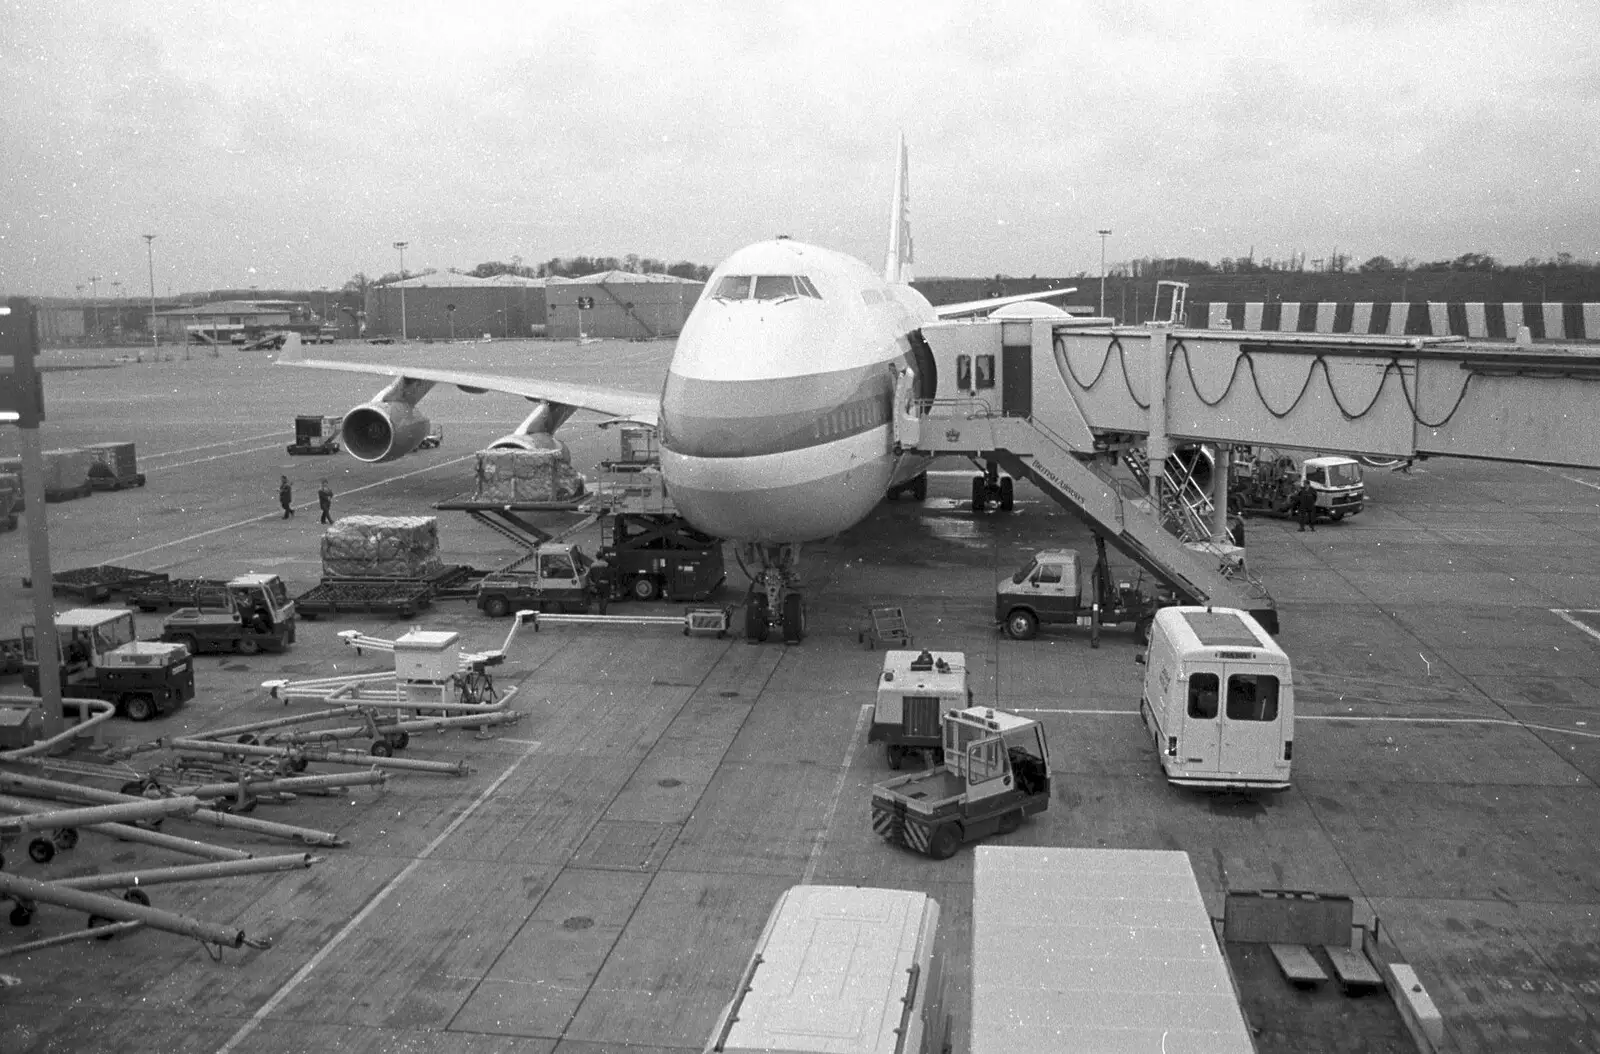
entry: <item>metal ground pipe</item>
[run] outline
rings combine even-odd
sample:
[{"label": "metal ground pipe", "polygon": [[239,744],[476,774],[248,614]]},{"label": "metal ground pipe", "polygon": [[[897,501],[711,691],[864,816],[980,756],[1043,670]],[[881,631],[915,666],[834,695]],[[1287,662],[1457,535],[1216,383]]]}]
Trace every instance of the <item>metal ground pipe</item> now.
[{"label": "metal ground pipe", "polygon": [[320,750],[314,751],[295,750],[288,747],[271,747],[252,744],[227,744],[179,737],[166,742],[174,750],[219,754],[242,754],[251,756],[298,757],[306,760],[338,764],[372,766],[387,769],[457,775],[466,775],[469,770],[466,762],[443,762],[375,756],[351,751]]},{"label": "metal ground pipe", "polygon": [[[512,723],[522,718],[521,711],[500,711],[481,715],[468,714],[442,718],[428,718],[377,725],[378,734],[400,731],[417,732],[447,729],[457,727],[481,727]],[[352,739],[371,735],[373,730],[363,725],[269,735],[259,745],[271,746],[289,744],[313,743],[326,739]]]},{"label": "metal ground pipe", "polygon": [[[63,704],[70,703],[94,711],[88,719],[68,727],[58,734],[21,748],[0,752],[0,762],[21,760],[35,754],[45,753],[59,745],[65,744],[85,731],[108,721],[115,711],[115,706],[103,700],[68,697],[63,699]],[[42,702],[37,697],[29,696],[0,695],[0,702],[33,705]]]},{"label": "metal ground pipe", "polygon": [[157,885],[178,882],[215,879],[236,876],[306,869],[323,859],[306,853],[280,855],[242,860],[167,867],[77,877],[52,881],[50,886],[88,891]]},{"label": "metal ground pipe", "polygon": [[[238,860],[253,857],[252,853],[184,838],[120,823],[103,823],[78,826],[77,830],[94,832],[121,840],[167,849],[187,855],[209,858],[215,860]],[[37,803],[0,795],[0,808],[26,813],[37,811]],[[144,799],[128,799],[136,802]],[[192,815],[203,815],[198,811]]]},{"label": "metal ground pipe", "polygon": [[116,898],[60,887],[56,884],[41,882],[0,871],[0,892],[11,897],[57,905],[115,921],[137,921],[151,927],[195,939],[204,943],[236,948],[246,944],[256,948],[270,947],[270,941],[249,939],[243,930],[226,927]]},{"label": "metal ground pipe", "polygon": [[131,821],[155,819],[192,813],[200,807],[200,800],[193,796],[163,799],[37,812],[29,811],[17,817],[0,817],[0,830],[23,832],[79,827],[103,823],[125,823]]},{"label": "metal ground pipe", "polygon": [[[294,840],[314,846],[339,847],[348,844],[344,838],[333,833],[209,810],[199,810],[181,819],[188,821],[273,837]],[[56,799],[109,803],[137,802],[148,799],[42,778],[0,771],[0,788]],[[122,830],[140,830],[123,826]]]},{"label": "metal ground pipe", "polygon": [[[309,776],[284,777],[272,779],[247,779],[243,780],[245,793],[255,795],[269,793],[290,792],[386,783],[389,774],[376,770],[364,772],[338,773]],[[236,794],[239,789],[239,782],[219,782],[174,789],[179,793],[199,798],[215,798]]]},{"label": "metal ground pipe", "polygon": [[123,921],[78,931],[71,932],[18,945],[0,948],[0,957],[9,957],[59,945],[87,940],[105,939],[139,929],[146,925],[141,921]]}]

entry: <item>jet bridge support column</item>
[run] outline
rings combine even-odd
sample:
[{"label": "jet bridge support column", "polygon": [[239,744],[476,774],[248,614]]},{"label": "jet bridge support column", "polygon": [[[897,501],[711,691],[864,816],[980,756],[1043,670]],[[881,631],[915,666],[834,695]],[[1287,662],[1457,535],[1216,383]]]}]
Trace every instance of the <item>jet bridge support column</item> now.
[{"label": "jet bridge support column", "polygon": [[1170,326],[1160,323],[1149,323],[1149,400],[1146,450],[1147,454],[1149,495],[1156,508],[1162,508],[1166,460],[1171,452],[1167,434],[1167,400]]},{"label": "jet bridge support column", "polygon": [[1232,540],[1230,536],[1228,516],[1228,495],[1231,476],[1232,446],[1228,444],[1215,444],[1215,454],[1212,476],[1212,517],[1211,532],[1213,540]]}]

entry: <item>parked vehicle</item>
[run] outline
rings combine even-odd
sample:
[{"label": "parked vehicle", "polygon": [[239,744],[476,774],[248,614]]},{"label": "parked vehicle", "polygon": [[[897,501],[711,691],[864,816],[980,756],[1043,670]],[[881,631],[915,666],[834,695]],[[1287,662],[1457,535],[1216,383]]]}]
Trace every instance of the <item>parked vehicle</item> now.
[{"label": "parked vehicle", "polygon": [[[136,721],[148,720],[194,697],[193,663],[187,648],[180,644],[137,641],[133,613],[127,610],[73,609],[55,616],[61,688],[64,695],[95,698],[115,703],[118,712]],[[23,681],[34,694],[39,693],[40,677],[35,625],[22,625]]]}]

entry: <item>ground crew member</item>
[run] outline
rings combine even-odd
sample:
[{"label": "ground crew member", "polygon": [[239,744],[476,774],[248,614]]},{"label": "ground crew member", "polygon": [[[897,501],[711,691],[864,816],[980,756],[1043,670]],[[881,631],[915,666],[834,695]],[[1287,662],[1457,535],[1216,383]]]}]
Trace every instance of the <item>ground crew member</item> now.
[{"label": "ground crew member", "polygon": [[333,493],[327,479],[324,478],[317,493],[321,514],[320,523],[327,524],[333,523],[330,512]]},{"label": "ground crew member", "polygon": [[1299,532],[1304,532],[1308,526],[1314,534],[1317,496],[1315,489],[1310,485],[1309,481],[1305,481],[1295,498],[1295,507],[1299,524]]},{"label": "ground crew member", "polygon": [[292,490],[290,482],[286,476],[281,476],[278,491],[279,500],[283,511],[283,519],[291,518],[294,514],[292,506]]},{"label": "ground crew member", "polygon": [[597,557],[591,565],[589,571],[590,583],[597,597],[599,614],[605,614],[614,588],[614,580],[610,564],[603,558]]}]

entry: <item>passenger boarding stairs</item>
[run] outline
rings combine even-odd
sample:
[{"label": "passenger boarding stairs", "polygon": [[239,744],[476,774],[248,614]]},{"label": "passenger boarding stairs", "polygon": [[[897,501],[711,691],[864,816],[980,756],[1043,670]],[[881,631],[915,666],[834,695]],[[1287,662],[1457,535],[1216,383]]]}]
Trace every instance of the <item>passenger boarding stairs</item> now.
[{"label": "passenger boarding stairs", "polygon": [[[1191,469],[1174,468],[1170,463],[1164,466],[1160,491],[1161,521],[1184,542],[1203,542],[1212,540],[1211,517],[1214,506],[1211,496],[1198,484]],[[1142,448],[1132,448],[1125,454],[1123,460],[1136,481],[1148,494],[1150,484],[1148,453]]]},{"label": "passenger boarding stairs", "polygon": [[921,453],[994,460],[1014,476],[1030,480],[1054,500],[1082,516],[1098,534],[1173,590],[1185,604],[1208,604],[1245,609],[1276,622],[1271,599],[1262,583],[1247,576],[1240,564],[1226,558],[1224,548],[1207,540],[1185,542],[1164,528],[1152,504],[1130,479],[1118,480],[1095,470],[1089,450],[1082,459],[1070,442],[1036,418],[996,414],[981,399],[933,400],[918,429],[914,448]]}]

